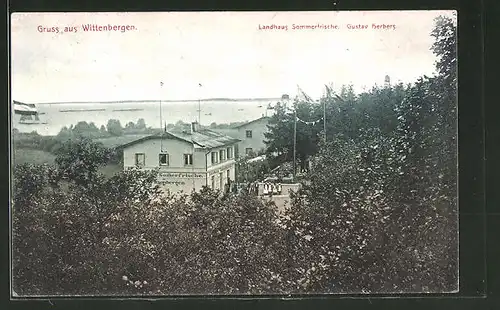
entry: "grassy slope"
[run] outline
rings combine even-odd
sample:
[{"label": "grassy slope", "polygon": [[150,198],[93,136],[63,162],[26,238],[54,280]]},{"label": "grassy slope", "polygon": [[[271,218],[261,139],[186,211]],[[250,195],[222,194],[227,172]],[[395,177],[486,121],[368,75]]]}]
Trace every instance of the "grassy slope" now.
[{"label": "grassy slope", "polygon": [[[40,164],[54,164],[55,159],[54,155],[48,152],[40,150],[29,149],[23,148],[14,148],[13,160],[13,164],[15,165],[27,163]],[[100,172],[109,177],[122,170],[122,168],[120,165],[112,164],[108,164],[100,169]]]},{"label": "grassy slope", "polygon": [[54,155],[48,152],[40,150],[28,149],[22,148],[18,149],[14,148],[13,151],[13,165],[28,163],[39,164],[53,164],[55,159]]}]

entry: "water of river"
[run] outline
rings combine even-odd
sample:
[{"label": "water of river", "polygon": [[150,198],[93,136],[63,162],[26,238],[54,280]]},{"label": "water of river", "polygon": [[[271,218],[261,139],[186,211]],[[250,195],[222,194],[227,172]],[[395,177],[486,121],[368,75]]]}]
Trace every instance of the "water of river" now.
[{"label": "water of river", "polygon": [[[123,127],[128,122],[135,122],[142,117],[148,126],[159,128],[161,123],[160,116],[160,102],[126,102],[124,103],[50,103],[36,104],[42,124],[19,124],[20,115],[13,115],[12,126],[22,132],[36,131],[43,135],[55,135],[65,126],[69,127],[81,121],[94,122],[96,126],[106,125],[109,119],[119,119]],[[217,100],[209,101],[165,102],[161,102],[161,113],[163,122],[174,123],[180,120],[184,122],[197,121],[200,115],[202,125],[208,125],[214,122],[218,124],[253,120],[264,115],[271,115],[273,110],[267,110],[269,103],[274,104],[279,99],[260,99],[258,100],[218,101]],[[200,114],[198,111],[200,106]]]}]

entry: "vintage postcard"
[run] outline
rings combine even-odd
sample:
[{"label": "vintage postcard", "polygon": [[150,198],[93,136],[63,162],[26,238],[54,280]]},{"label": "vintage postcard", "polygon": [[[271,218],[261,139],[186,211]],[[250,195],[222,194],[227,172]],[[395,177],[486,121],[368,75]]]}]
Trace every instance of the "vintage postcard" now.
[{"label": "vintage postcard", "polygon": [[121,13],[16,13],[11,15],[11,112],[11,292],[13,297],[78,296],[147,296],[444,293],[458,292],[457,111],[457,19],[455,11],[325,11],[321,12],[167,12]]}]

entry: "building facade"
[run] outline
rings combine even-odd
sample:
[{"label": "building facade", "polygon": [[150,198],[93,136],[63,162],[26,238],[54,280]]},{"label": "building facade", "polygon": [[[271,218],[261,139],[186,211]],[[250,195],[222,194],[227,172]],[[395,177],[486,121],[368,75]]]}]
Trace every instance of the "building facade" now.
[{"label": "building facade", "polygon": [[238,144],[238,153],[241,157],[252,153],[255,154],[259,153],[261,151],[265,150],[266,146],[264,132],[265,134],[268,130],[267,126],[269,122],[270,117],[262,117],[260,118],[235,127],[238,132],[237,138],[241,140]]},{"label": "building facade", "polygon": [[192,130],[182,130],[174,129],[161,134],[148,136],[128,143],[122,146],[124,169],[135,167],[143,169],[159,169],[159,181],[163,188],[173,193],[199,191],[204,185],[214,189],[225,190],[227,184],[235,180],[235,159],[237,139],[208,130],[198,130],[197,125],[193,124]]},{"label": "building facade", "polygon": [[245,123],[230,129],[218,129],[217,132],[236,138],[241,141],[237,145],[237,156],[245,156],[249,154],[256,154],[266,149],[265,139],[264,132],[265,134],[268,130],[267,126],[270,118],[264,116],[262,117]]}]

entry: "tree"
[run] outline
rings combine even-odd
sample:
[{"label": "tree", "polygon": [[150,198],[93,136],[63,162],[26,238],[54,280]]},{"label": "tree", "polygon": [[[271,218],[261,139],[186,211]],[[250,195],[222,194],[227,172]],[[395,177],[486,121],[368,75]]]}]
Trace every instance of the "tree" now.
[{"label": "tree", "polygon": [[105,126],[103,125],[102,124],[99,130],[102,137],[103,136],[107,136],[108,134],[108,133]]},{"label": "tree", "polygon": [[79,121],[75,126],[72,131],[75,135],[80,136],[90,136],[88,135],[92,132],[98,131],[98,130],[94,123],[90,123],[90,124],[84,121]]},{"label": "tree", "polygon": [[140,130],[146,129],[146,124],[144,119],[143,118],[139,118],[141,119],[138,119],[137,124],[134,126],[138,129],[142,129]]},{"label": "tree", "polygon": [[[123,171],[108,179],[102,177],[96,169],[108,159],[108,150],[86,139],[70,140],[57,151],[56,166],[19,165],[14,169],[12,214],[13,228],[13,290],[21,295],[64,294],[68,295],[123,294],[256,294],[394,292],[450,291],[457,288],[457,236],[456,87],[449,77],[456,74],[456,66],[451,65],[434,77],[423,77],[408,87],[375,88],[355,96],[347,89],[339,100],[332,92],[320,104],[297,101],[297,114],[302,121],[313,121],[322,116],[324,102],[327,109],[328,141],[311,141],[322,129],[322,123],[298,125],[298,144],[302,148],[313,142],[317,150],[312,160],[313,166],[300,190],[292,195],[292,206],[283,218],[277,214],[275,205],[248,194],[225,194],[206,188],[190,195],[160,195],[156,171]],[[289,155],[295,115],[279,106],[267,137],[269,145],[284,158]],[[447,37],[436,40],[436,52],[450,64],[456,63],[449,55],[453,50],[452,40]],[[434,33],[450,35],[447,22],[437,22]]]},{"label": "tree", "polygon": [[88,138],[82,138],[77,140],[70,140],[64,143],[56,152],[56,157],[55,161],[61,174],[66,178],[79,186],[83,186],[86,188],[92,187],[98,176],[97,172],[98,168],[108,162],[112,154],[110,150],[105,148],[100,144],[92,142],[92,140]]},{"label": "tree", "polygon": [[[40,193],[36,190],[30,193],[38,198],[31,204],[23,200],[16,201],[14,216],[14,241],[16,245],[13,255],[14,290],[19,294],[77,294],[81,295],[110,294],[201,294],[209,292],[219,294],[281,293],[286,285],[286,269],[280,257],[284,251],[281,240],[283,232],[278,224],[278,217],[272,205],[266,205],[255,196],[223,195],[206,188],[189,196],[155,196],[158,189],[155,172],[125,171],[108,180],[96,178],[93,188],[73,187]],[[46,171],[35,169],[32,173],[44,175]],[[36,187],[23,186],[29,190]]]},{"label": "tree", "polygon": [[[452,66],[450,70],[431,78],[424,77],[406,89],[405,99],[398,103],[388,102],[396,108],[392,116],[370,130],[353,118],[359,138],[346,135],[338,135],[320,148],[309,176],[309,181],[294,198],[291,210],[288,214],[288,251],[295,254],[288,262],[295,267],[297,283],[312,291],[326,292],[333,291],[352,292],[361,290],[365,292],[397,291],[402,292],[431,291],[451,291],[457,288],[457,263],[456,148],[456,100],[448,77],[454,75]],[[445,55],[453,53],[452,40],[442,39],[437,41],[448,43],[436,49]],[[433,33],[445,33],[452,35],[454,31],[443,31],[444,24],[437,22]],[[390,94],[390,89],[380,91],[376,87],[371,93],[381,98]],[[359,106],[350,106],[347,114],[358,113]],[[368,95],[363,95],[361,100],[368,101]],[[455,63],[450,58],[447,63]]]},{"label": "tree", "polygon": [[242,157],[237,160],[236,166],[238,178],[238,182],[251,183],[263,179],[265,175],[269,173],[271,169],[270,168],[270,163],[266,160],[253,162],[249,162],[247,157]]},{"label": "tree", "polygon": [[107,124],[106,128],[107,128],[108,133],[114,136],[119,136],[123,135],[123,129],[119,120],[114,119],[110,119]]},{"label": "tree", "polygon": [[[457,141],[456,60],[456,26],[451,18],[438,17],[432,34],[435,39],[433,50],[438,58],[437,67],[439,74],[435,77],[430,78],[426,77],[419,79],[409,91],[407,98],[398,107],[400,123],[398,127],[400,152],[405,161],[402,167],[402,172],[406,177],[401,181],[402,197],[402,202],[407,203],[412,202],[420,207],[423,212],[433,212],[432,220],[427,220],[427,225],[435,225],[437,232],[442,239],[440,245],[443,252],[439,255],[448,257],[448,265],[440,266],[441,270],[435,270],[433,274],[434,279],[439,276],[448,288],[456,288],[456,261],[452,258],[457,258]],[[408,218],[399,218],[399,223],[415,222],[415,217],[407,214]],[[426,240],[433,241],[429,236],[425,236]],[[419,229],[414,224],[411,229]]]},{"label": "tree", "polygon": [[72,132],[68,127],[64,126],[60,131],[57,136],[58,139],[62,140],[66,140],[72,137],[73,133]]},{"label": "tree", "polygon": [[319,114],[312,103],[305,101],[296,101],[294,110],[290,110],[280,103],[275,106],[275,114],[271,117],[267,126],[268,130],[264,135],[266,139],[266,153],[271,159],[276,152],[278,155],[278,164],[293,160],[294,140],[294,126],[295,110],[297,119],[296,126],[296,158],[304,170],[308,158],[316,153],[318,143],[319,139],[318,135],[320,131],[318,124],[322,114]]},{"label": "tree", "polygon": [[370,260],[379,253],[373,250],[381,242],[382,234],[386,232],[388,209],[391,203],[390,199],[397,175],[390,165],[392,156],[391,140],[381,135],[378,130],[363,133],[363,143],[344,137],[340,137],[321,145],[320,150],[313,163],[313,169],[308,176],[309,182],[294,196],[287,223],[290,239],[288,243],[290,253],[296,253],[292,260],[297,269],[296,276],[303,289],[318,292],[333,292],[376,291],[391,283],[389,275],[383,273],[385,265],[377,265],[370,274],[366,267],[376,263]]},{"label": "tree", "polygon": [[[84,186],[65,186],[50,167],[33,165],[15,168],[15,200],[13,206],[13,239],[15,246],[13,250],[13,288],[19,294],[80,294],[121,293],[126,289],[121,277],[124,272],[123,265],[140,263],[139,257],[130,255],[131,259],[124,263],[114,258],[120,256],[121,246],[112,247],[109,240],[123,240],[124,233],[122,229],[134,223],[134,219],[126,217],[128,208],[135,207],[142,203],[148,204],[154,198],[157,191],[154,172],[126,171],[109,180],[94,178],[92,187]],[[121,216],[131,223],[123,226],[115,225],[116,220]],[[125,230],[137,237],[141,232],[135,225],[132,230]],[[55,186],[49,186],[55,180]]]},{"label": "tree", "polygon": [[131,122],[128,122],[125,127],[126,130],[128,131],[132,131],[137,128],[135,128],[135,123]]},{"label": "tree", "polygon": [[436,69],[440,75],[450,87],[452,92],[456,86],[457,80],[457,46],[456,41],[457,37],[456,20],[449,17],[440,16],[435,19],[435,26],[430,35],[435,39],[431,49],[438,58],[436,62]]},{"label": "tree", "polygon": [[293,116],[287,111],[285,106],[278,102],[275,107],[275,112],[272,117],[271,117],[267,126],[267,131],[264,135],[266,139],[265,141],[267,152],[267,154],[271,156],[275,152],[279,156],[283,157],[283,161],[288,161],[293,159]]}]

